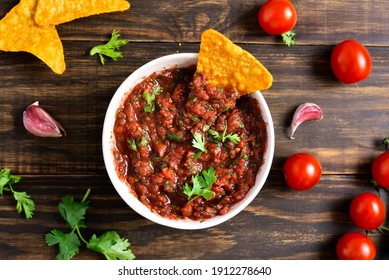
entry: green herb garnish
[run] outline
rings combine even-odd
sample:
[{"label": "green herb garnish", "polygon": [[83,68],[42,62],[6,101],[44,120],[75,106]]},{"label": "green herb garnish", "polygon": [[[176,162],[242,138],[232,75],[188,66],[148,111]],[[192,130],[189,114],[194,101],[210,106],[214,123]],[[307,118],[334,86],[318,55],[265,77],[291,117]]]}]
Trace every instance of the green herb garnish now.
[{"label": "green herb garnish", "polygon": [[127,142],[128,147],[134,151],[138,151],[137,141],[134,139],[128,139]]},{"label": "green herb garnish", "polygon": [[138,147],[143,147],[147,145],[148,143],[146,137],[142,137],[142,140],[140,141],[132,138],[127,140],[127,144],[129,148],[136,152],[138,151]]},{"label": "green herb garnish", "polygon": [[150,91],[145,90],[143,93],[143,96],[146,102],[146,105],[144,107],[144,111],[147,112],[154,112],[155,110],[155,98],[156,96],[152,93],[148,92]]},{"label": "green herb garnish", "polygon": [[130,244],[127,239],[121,238],[116,231],[108,231],[104,233],[98,238],[94,233],[89,241],[86,241],[82,235],[80,229],[82,228],[86,228],[85,219],[86,210],[88,209],[88,203],[86,200],[90,193],[90,189],[88,189],[81,202],[74,201],[73,197],[69,196],[65,196],[59,204],[58,209],[61,215],[66,222],[71,231],[67,233],[54,229],[45,236],[45,241],[48,246],[59,245],[59,254],[55,257],[60,260],[69,260],[79,253],[81,244],[80,240],[85,244],[87,248],[102,254],[109,260],[133,260],[135,257],[130,249]]},{"label": "green herb garnish", "polygon": [[200,132],[195,132],[194,135],[194,137],[192,141],[193,147],[197,148],[198,149],[203,152],[207,152],[206,148],[205,147],[205,138],[204,134],[198,133]]},{"label": "green herb garnish", "polygon": [[224,143],[227,139],[231,141],[231,142],[235,144],[239,143],[241,139],[240,138],[238,134],[232,133],[226,135],[227,127],[226,127],[223,132],[224,133],[220,133],[215,130],[211,128],[209,131],[209,132],[211,135],[213,140],[217,142],[221,142]]},{"label": "green herb garnish", "polygon": [[31,219],[35,210],[35,204],[30,195],[25,192],[14,191],[13,185],[17,183],[21,180],[21,176],[11,175],[11,169],[5,168],[0,171],[0,195],[3,195],[5,191],[11,192],[16,202],[17,202],[16,207],[17,211],[19,214],[23,211],[27,219]]},{"label": "green herb garnish", "polygon": [[385,148],[385,150],[388,150],[389,146],[389,137],[387,137],[382,140],[382,144],[384,144]]},{"label": "green herb garnish", "polygon": [[109,57],[116,61],[119,58],[123,58],[122,54],[119,50],[122,46],[126,45],[129,41],[127,40],[119,39],[120,35],[118,30],[113,30],[112,33],[111,38],[106,44],[93,47],[90,51],[90,56],[97,54],[99,55],[101,63],[104,65],[105,61],[104,55],[105,56]]},{"label": "green herb garnish", "polygon": [[163,88],[161,86],[157,85],[156,84],[153,88],[153,93],[154,95],[158,95],[162,93],[163,92]]},{"label": "green herb garnish", "polygon": [[212,198],[213,192],[212,194],[211,188],[213,184],[217,179],[217,176],[215,175],[215,171],[213,167],[211,167],[207,170],[202,171],[200,175],[198,174],[194,176],[192,176],[192,180],[193,186],[189,186],[188,182],[184,186],[184,192],[188,197],[189,203],[191,202],[198,197],[203,197],[208,200],[208,199]]},{"label": "green herb garnish", "polygon": [[182,137],[176,134],[168,134],[167,137],[173,140],[178,142],[182,140]]},{"label": "green herb garnish", "polygon": [[192,141],[192,146],[200,151],[194,156],[197,158],[199,158],[200,157],[202,152],[207,152],[207,151],[205,147],[205,138],[204,134],[198,133],[200,132],[195,132],[194,135],[194,137]]},{"label": "green herb garnish", "polygon": [[292,30],[289,31],[285,33],[281,34],[283,42],[285,45],[289,46],[297,44],[296,40],[295,42],[295,37],[296,33]]},{"label": "green herb garnish", "polygon": [[195,122],[199,122],[199,118],[191,114],[188,114],[189,119]]},{"label": "green herb garnish", "polygon": [[147,90],[146,89],[143,93],[143,96],[146,102],[146,104],[144,107],[144,111],[150,113],[150,112],[154,112],[156,108],[155,100],[157,95],[161,94],[163,90],[164,89],[160,86],[156,85],[155,87],[154,85],[152,92],[150,92]]},{"label": "green herb garnish", "polygon": [[145,147],[146,146],[148,142],[146,138],[144,137],[142,137],[142,139],[139,144],[140,147]]}]

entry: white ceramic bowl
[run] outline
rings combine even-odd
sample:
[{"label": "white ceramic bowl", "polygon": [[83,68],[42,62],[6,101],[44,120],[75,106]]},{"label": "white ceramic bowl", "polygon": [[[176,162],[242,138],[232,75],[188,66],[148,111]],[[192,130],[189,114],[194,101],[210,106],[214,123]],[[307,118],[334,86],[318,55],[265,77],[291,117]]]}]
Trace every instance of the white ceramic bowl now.
[{"label": "white ceramic bowl", "polygon": [[141,67],[134,72],[123,82],[114,95],[108,107],[105,118],[103,130],[102,145],[105,166],[111,181],[116,190],[124,201],[135,211],[144,217],[156,223],[174,228],[183,229],[199,229],[211,227],[222,223],[233,217],[244,209],[257,195],[263,186],[269,173],[273,158],[275,139],[272,118],[266,102],[262,95],[259,91],[252,93],[252,97],[258,100],[262,116],[267,126],[267,148],[264,155],[264,161],[256,177],[256,182],[244,199],[230,208],[229,212],[223,215],[201,221],[195,221],[187,219],[175,220],[171,220],[160,216],[152,212],[133,195],[129,190],[125,182],[121,181],[115,170],[113,151],[115,144],[115,139],[113,135],[113,129],[117,110],[122,103],[126,95],[132,88],[146,77],[157,71],[174,67],[186,67],[197,63],[198,54],[194,53],[179,53],[165,56],[154,60]]}]

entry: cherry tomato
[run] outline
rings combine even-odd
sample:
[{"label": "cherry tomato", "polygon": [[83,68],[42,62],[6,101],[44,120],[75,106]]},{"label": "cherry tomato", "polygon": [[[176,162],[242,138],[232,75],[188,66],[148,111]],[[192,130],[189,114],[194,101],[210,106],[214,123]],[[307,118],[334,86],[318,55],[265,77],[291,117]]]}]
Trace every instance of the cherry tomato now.
[{"label": "cherry tomato", "polygon": [[261,7],[258,13],[258,22],[262,29],[267,33],[273,35],[280,35],[293,29],[297,21],[297,14],[295,9],[292,3],[288,0],[267,0]]},{"label": "cherry tomato", "polygon": [[355,196],[351,202],[349,210],[350,216],[354,224],[360,228],[367,230],[372,230],[378,228],[383,222],[385,218],[386,214],[386,208],[384,203],[376,194],[366,192]]},{"label": "cherry tomato", "polygon": [[343,260],[373,260],[376,255],[376,246],[371,238],[361,233],[357,232],[351,232],[343,235],[337,242],[336,251],[338,259]]},{"label": "cherry tomato", "polygon": [[372,68],[372,62],[370,54],[368,50],[362,44],[357,41],[353,40],[346,40],[336,45],[332,52],[331,57],[331,67],[333,72],[337,79],[344,83],[355,83],[361,81],[365,79],[370,75]]},{"label": "cherry tomato", "polygon": [[298,153],[289,157],[285,162],[283,167],[283,171],[286,182],[290,188],[301,191],[307,190],[311,188],[319,182],[322,172],[321,165],[317,158],[312,155],[308,153]]},{"label": "cherry tomato", "polygon": [[389,152],[385,152],[380,155],[373,161],[372,168],[372,175],[377,184],[385,188],[389,188]]}]

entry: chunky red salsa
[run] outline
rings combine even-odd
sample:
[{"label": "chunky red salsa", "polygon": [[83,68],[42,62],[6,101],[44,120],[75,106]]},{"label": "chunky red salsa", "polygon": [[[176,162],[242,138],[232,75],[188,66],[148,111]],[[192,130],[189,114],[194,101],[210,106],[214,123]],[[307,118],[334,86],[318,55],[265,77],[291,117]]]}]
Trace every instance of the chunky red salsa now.
[{"label": "chunky red salsa", "polygon": [[[206,77],[195,73],[195,65],[187,68],[173,68],[154,73],[140,83],[129,93],[117,113],[114,130],[116,145],[114,153],[117,172],[142,203],[161,216],[172,219],[189,218],[195,220],[202,220],[227,213],[232,205],[243,199],[255,182],[256,175],[262,163],[267,143],[266,126],[262,118],[257,101],[249,96],[239,97],[238,93],[232,90],[217,88],[208,83]],[[209,196],[194,195],[190,197],[184,193],[184,187],[195,186],[194,177],[204,171],[213,169],[216,177],[210,188]]]}]

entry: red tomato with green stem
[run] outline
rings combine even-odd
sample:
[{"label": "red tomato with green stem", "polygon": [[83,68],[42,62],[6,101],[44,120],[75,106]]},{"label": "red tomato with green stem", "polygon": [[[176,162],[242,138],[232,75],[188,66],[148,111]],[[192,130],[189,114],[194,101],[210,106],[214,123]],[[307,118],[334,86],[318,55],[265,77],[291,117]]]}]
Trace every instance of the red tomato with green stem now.
[{"label": "red tomato with green stem", "polygon": [[294,40],[295,33],[292,30],[297,22],[297,13],[293,4],[288,0],[267,0],[261,7],[258,13],[258,22],[262,29],[267,33],[273,35],[282,35],[284,43],[289,46],[296,43]]},{"label": "red tomato with green stem", "polygon": [[373,260],[376,255],[376,247],[372,239],[366,235],[358,232],[351,232],[343,235],[338,241],[336,247],[336,251],[338,259],[343,260]]},{"label": "red tomato with green stem", "polygon": [[372,175],[375,182],[380,186],[384,188],[389,188],[389,152],[385,152],[380,155],[373,161],[372,168]]},{"label": "red tomato with green stem", "polygon": [[337,79],[344,83],[348,84],[352,83],[356,83],[365,79],[370,75],[372,68],[372,60],[369,52],[365,46],[355,40],[346,40],[336,45],[332,52],[330,61],[332,70]]},{"label": "red tomato with green stem", "polygon": [[367,230],[372,230],[377,228],[382,225],[385,219],[386,215],[386,208],[384,202],[376,195],[372,193],[367,192],[358,195],[353,198],[350,205],[349,211],[351,219],[356,226],[362,229]]},{"label": "red tomato with green stem", "polygon": [[286,182],[290,188],[295,190],[304,191],[309,189],[316,185],[319,181],[321,177],[322,171],[321,165],[317,158],[311,154],[307,153],[298,153],[289,157],[285,162],[283,167],[283,171]]}]

